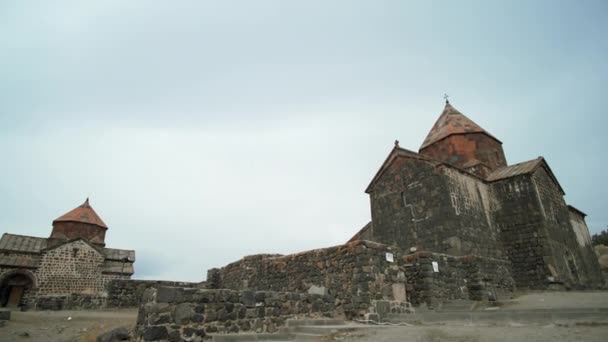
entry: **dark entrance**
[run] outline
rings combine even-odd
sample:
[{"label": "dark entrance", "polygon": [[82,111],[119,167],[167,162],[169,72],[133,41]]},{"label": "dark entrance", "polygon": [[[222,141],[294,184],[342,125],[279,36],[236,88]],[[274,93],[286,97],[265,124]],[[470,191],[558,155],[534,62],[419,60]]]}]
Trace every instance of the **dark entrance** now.
[{"label": "dark entrance", "polygon": [[33,283],[31,278],[28,275],[20,273],[16,273],[5,276],[0,282],[0,306],[16,307],[22,304],[22,300],[25,293],[32,288]]}]

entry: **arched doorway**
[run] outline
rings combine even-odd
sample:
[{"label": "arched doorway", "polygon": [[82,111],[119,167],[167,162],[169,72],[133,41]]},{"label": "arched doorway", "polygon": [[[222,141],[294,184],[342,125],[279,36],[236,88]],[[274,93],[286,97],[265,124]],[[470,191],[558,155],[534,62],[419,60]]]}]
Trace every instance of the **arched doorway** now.
[{"label": "arched doorway", "polygon": [[31,274],[26,271],[13,271],[5,274],[0,278],[0,306],[5,307],[17,307],[22,304],[23,296],[34,287],[34,280]]}]

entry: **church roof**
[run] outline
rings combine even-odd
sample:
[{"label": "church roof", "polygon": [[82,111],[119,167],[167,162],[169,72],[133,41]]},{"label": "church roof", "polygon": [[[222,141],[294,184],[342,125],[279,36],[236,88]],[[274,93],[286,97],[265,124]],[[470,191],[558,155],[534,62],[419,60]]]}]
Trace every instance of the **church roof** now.
[{"label": "church roof", "polygon": [[500,143],[500,141],[463,114],[453,107],[450,103],[446,101],[446,104],[442,113],[428,134],[420,148],[421,150],[436,142],[441,140],[451,135],[457,134],[476,133],[483,133],[487,135]]},{"label": "church roof", "polygon": [[[43,252],[77,240],[82,240],[87,243],[84,239],[80,238],[62,241],[55,243],[49,242],[49,239],[38,237],[4,233],[0,239],[0,251],[6,254],[0,253],[0,265],[30,267],[37,267],[39,260],[39,254]],[[131,263],[135,262],[135,250],[128,250],[109,248],[103,248],[90,244],[95,249],[99,251],[103,254],[108,265],[112,264],[111,261]],[[125,273],[128,273],[129,268],[125,268]]]},{"label": "church roof", "polygon": [[38,253],[47,246],[47,239],[38,237],[20,235],[14,234],[4,233],[0,239],[0,250],[5,251],[17,252],[22,253]]},{"label": "church roof", "polygon": [[83,204],[53,221],[53,223],[58,222],[78,222],[96,225],[106,229],[108,228],[103,221],[89,204],[89,200],[88,197]]},{"label": "church roof", "polygon": [[494,181],[508,178],[520,175],[529,173],[533,171],[542,163],[543,159],[544,158],[540,157],[535,159],[511,165],[499,168],[493,171],[487,178],[488,181]]},{"label": "church roof", "polygon": [[372,221],[370,221],[363,227],[352,237],[345,243],[349,243],[358,240],[372,227]]},{"label": "church roof", "polygon": [[575,212],[584,218],[584,217],[588,215],[575,207],[571,205],[567,205],[568,209],[571,211]]},{"label": "church roof", "polygon": [[497,181],[525,174],[532,173],[540,167],[544,168],[551,179],[558,188],[561,193],[566,194],[546,161],[543,157],[538,157],[538,158],[531,160],[507,166],[495,170],[485,179],[490,182]]}]

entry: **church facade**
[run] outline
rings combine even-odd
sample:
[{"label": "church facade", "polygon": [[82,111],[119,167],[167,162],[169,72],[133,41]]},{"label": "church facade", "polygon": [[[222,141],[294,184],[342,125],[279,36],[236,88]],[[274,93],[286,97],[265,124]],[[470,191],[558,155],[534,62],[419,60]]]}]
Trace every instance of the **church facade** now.
[{"label": "church facade", "polygon": [[476,124],[446,101],[444,110],[417,152],[401,148],[397,142],[365,191],[370,195],[372,220],[350,240],[368,240],[399,247],[405,251],[424,250],[454,256],[473,255],[491,259],[508,261],[516,286],[520,288],[543,289],[557,286],[569,288],[596,288],[604,285],[597,259],[593,251],[584,213],[564,202],[564,191],[546,160],[542,157],[512,165],[507,164],[501,141]]},{"label": "church facade", "polygon": [[59,309],[71,307],[99,307],[104,300],[106,285],[108,281],[115,279],[129,279],[134,272],[135,252],[131,250],[114,249],[105,247],[105,236],[108,228],[92,207],[87,199],[83,204],[53,221],[52,231],[49,238],[28,236],[4,233],[0,240],[0,306],[25,306],[43,309]]}]

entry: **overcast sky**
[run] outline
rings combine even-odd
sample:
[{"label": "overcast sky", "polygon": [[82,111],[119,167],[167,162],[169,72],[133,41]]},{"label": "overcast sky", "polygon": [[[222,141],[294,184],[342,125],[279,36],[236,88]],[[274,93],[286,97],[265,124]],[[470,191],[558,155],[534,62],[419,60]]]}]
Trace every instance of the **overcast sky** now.
[{"label": "overcast sky", "polygon": [[416,151],[443,108],[443,93],[447,92],[453,105],[502,141],[509,164],[544,156],[565,189],[567,201],[588,214],[587,221],[592,234],[608,226],[606,170],[607,166],[608,3],[604,1],[312,1],[115,1],[1,1],[0,11],[0,231],[47,237],[53,220],[91,197],[91,204],[108,225],[107,246],[137,250],[136,278],[201,281],[209,268],[221,266],[253,253],[289,253],[343,243],[370,219],[369,198],[363,191],[398,138],[402,146]]}]

